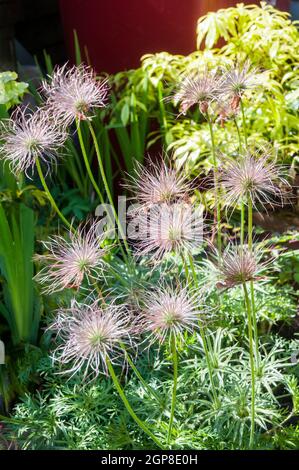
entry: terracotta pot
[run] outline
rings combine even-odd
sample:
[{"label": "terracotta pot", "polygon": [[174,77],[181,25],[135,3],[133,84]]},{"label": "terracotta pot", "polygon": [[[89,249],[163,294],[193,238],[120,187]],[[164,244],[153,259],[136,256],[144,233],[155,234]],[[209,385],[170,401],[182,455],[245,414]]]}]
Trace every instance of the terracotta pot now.
[{"label": "terracotta pot", "polygon": [[[67,46],[71,57],[74,61],[73,30],[77,31],[80,44],[87,47],[91,62],[98,71],[106,71],[110,73],[131,68],[138,67],[142,54],[164,51],[176,54],[187,54],[196,49],[196,24],[199,17],[211,10],[228,7],[236,4],[236,0],[183,0],[112,0],[108,1],[100,0],[60,0],[61,15],[65,33]],[[280,4],[286,7],[289,2],[285,0],[280,0]],[[255,3],[250,0],[243,3]]]}]

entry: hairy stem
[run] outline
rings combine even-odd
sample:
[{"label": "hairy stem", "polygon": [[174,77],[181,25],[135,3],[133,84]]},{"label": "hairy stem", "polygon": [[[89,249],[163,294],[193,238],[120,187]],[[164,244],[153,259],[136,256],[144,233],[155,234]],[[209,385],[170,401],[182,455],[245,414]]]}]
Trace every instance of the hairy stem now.
[{"label": "hairy stem", "polygon": [[162,402],[160,398],[154,389],[146,383],[142,376],[136,367],[129,354],[125,346],[121,341],[120,344],[125,353],[126,358],[129,364],[136,376],[139,380],[143,386],[145,390],[147,390],[161,405],[162,403]]},{"label": "hairy stem", "polygon": [[176,401],[177,388],[178,374],[178,358],[176,348],[176,339],[175,335],[172,335],[171,342],[172,361],[173,363],[173,388],[172,393],[171,410],[169,422],[168,431],[167,444],[169,445],[170,443],[172,430],[175,411]]},{"label": "hairy stem", "polygon": [[[250,282],[250,293],[252,312],[252,317],[254,332],[255,353],[256,361],[257,365],[259,365],[259,355],[258,334],[257,323],[256,312],[255,301],[254,288],[254,284],[252,280]],[[252,201],[249,195],[248,200],[248,247],[251,252],[253,249],[253,212]]]},{"label": "hairy stem", "polygon": [[[79,141],[86,169],[91,182],[102,204],[106,204],[103,196],[97,183],[96,182],[91,169],[88,158],[80,126],[80,122],[77,118],[76,122]],[[115,220],[119,221],[118,220],[114,206],[109,200],[110,203],[112,207],[114,214]],[[114,221],[109,211],[108,210],[108,216],[113,227],[114,225]],[[126,258],[126,254],[123,249],[123,248],[121,243],[119,239],[119,245],[124,257],[125,258]],[[97,154],[97,158],[99,158],[98,153]],[[88,126],[91,126],[90,122]],[[105,180],[107,184],[107,180],[105,179]]]},{"label": "hairy stem", "polygon": [[183,266],[184,269],[187,282],[189,285],[190,279],[189,270],[185,257],[183,253],[181,253],[181,257]]},{"label": "hairy stem", "polygon": [[248,330],[250,353],[250,357],[251,379],[251,421],[250,438],[249,447],[252,448],[254,443],[255,421],[255,369],[254,350],[253,339],[252,316],[251,305],[246,285],[246,283],[243,283],[243,288],[246,308],[247,312],[248,320]]},{"label": "hairy stem", "polygon": [[105,202],[102,194],[96,182],[91,169],[88,158],[84,142],[80,125],[80,121],[78,119],[76,120],[77,130],[78,136],[81,150],[83,157],[86,169],[91,182],[102,204]]},{"label": "hairy stem", "polygon": [[[206,358],[211,385],[214,402],[217,408],[219,408],[220,404],[217,393],[214,378],[212,365],[210,355],[211,346],[207,337],[206,332],[205,326],[199,322],[199,328],[200,334],[203,344],[205,356]],[[192,255],[190,255],[189,258],[190,265],[193,277],[194,284],[196,289],[198,290],[199,286],[197,277],[195,269]]]},{"label": "hairy stem", "polygon": [[241,212],[240,229],[240,242],[242,247],[244,244],[244,239],[245,221],[245,208],[244,203],[245,202],[241,201]]},{"label": "hairy stem", "polygon": [[71,224],[70,224],[61,212],[58,207],[53,197],[50,192],[44,177],[40,163],[39,158],[36,158],[36,165],[40,180],[43,187],[47,195],[52,207],[56,212],[62,221],[70,230],[74,232],[75,231]]},{"label": "hairy stem", "polygon": [[101,154],[96,135],[94,131],[93,127],[90,121],[88,121],[89,128],[93,141],[96,153],[99,166],[100,172],[103,182],[108,199],[112,209],[113,213],[120,235],[122,239],[128,256],[130,257],[131,253],[121,224],[118,217],[117,212],[115,208],[114,203],[109,186],[106,176],[104,168]]},{"label": "hairy stem", "polygon": [[117,391],[118,391],[119,395],[123,402],[128,412],[132,418],[137,424],[144,432],[146,434],[153,440],[160,449],[164,449],[163,445],[160,442],[156,437],[148,428],[144,422],[136,415],[129,402],[124,392],[116,375],[113,367],[109,359],[106,360],[107,364],[108,370]]},{"label": "hairy stem", "polygon": [[243,151],[242,150],[242,142],[240,130],[236,119],[234,119],[235,126],[237,131],[239,144],[239,152]]},{"label": "hairy stem", "polygon": [[[244,243],[244,238],[245,218],[245,210],[244,203],[245,202],[241,201],[241,206],[240,210],[241,214],[240,227],[240,242],[242,246]],[[239,144],[239,153],[241,153],[242,149],[242,141],[239,127],[236,119],[234,119],[235,126],[237,131]],[[243,122],[243,127],[245,123],[246,122]]]},{"label": "hairy stem", "polygon": [[242,123],[243,127],[244,139],[246,150],[248,146],[247,128],[246,125],[246,120],[245,116],[244,107],[242,99],[240,99],[240,105],[242,117]]},{"label": "hairy stem", "polygon": [[208,112],[207,113],[207,120],[209,127],[210,134],[211,140],[212,153],[214,172],[214,180],[216,204],[217,216],[217,247],[220,255],[222,247],[221,230],[221,206],[219,190],[218,179],[218,170],[217,165],[216,148],[215,143],[213,126],[212,121]]}]

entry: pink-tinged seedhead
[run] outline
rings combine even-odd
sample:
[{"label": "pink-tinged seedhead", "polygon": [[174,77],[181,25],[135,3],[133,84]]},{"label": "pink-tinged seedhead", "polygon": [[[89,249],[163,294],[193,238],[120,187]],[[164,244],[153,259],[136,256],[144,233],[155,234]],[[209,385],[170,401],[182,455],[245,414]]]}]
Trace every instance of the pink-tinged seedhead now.
[{"label": "pink-tinged seedhead", "polygon": [[263,261],[264,251],[260,248],[255,247],[251,249],[246,245],[239,245],[229,244],[221,254],[217,253],[213,262],[208,261],[206,265],[207,273],[207,277],[219,288],[231,288],[249,281],[254,281],[262,279],[263,274],[267,268],[269,268],[272,261],[271,259]]},{"label": "pink-tinged seedhead", "polygon": [[218,71],[210,71],[206,69],[205,71],[196,73],[190,73],[189,75],[185,75],[182,80],[172,98],[176,104],[180,103],[180,110],[183,115],[194,105],[198,105],[200,110],[203,114],[207,113],[211,104],[218,99],[222,91],[223,79],[218,73]]},{"label": "pink-tinged seedhead", "polygon": [[178,254],[186,252],[190,253],[201,246],[203,239],[203,234],[204,226],[202,209],[191,204],[178,203],[171,205],[165,204],[153,206],[148,212],[139,212],[133,221],[139,229],[136,238],[136,255],[141,256],[147,255],[153,260],[157,260],[162,259],[165,254],[173,252]]},{"label": "pink-tinged seedhead", "polygon": [[43,287],[43,293],[53,293],[68,288],[79,288],[85,277],[89,283],[102,274],[105,264],[102,258],[107,254],[108,248],[102,246],[104,239],[97,232],[97,223],[93,223],[90,227],[84,226],[78,228],[74,234],[71,230],[68,241],[61,236],[56,236],[51,238],[43,244],[48,253],[44,255],[36,255],[36,259],[47,265],[34,277]]},{"label": "pink-tinged seedhead", "polygon": [[139,206],[141,210],[147,209],[157,204],[171,203],[186,199],[190,191],[190,184],[184,175],[173,168],[170,168],[162,161],[157,164],[151,163],[149,168],[144,167],[140,164],[136,164],[135,175],[130,178],[130,182],[127,186],[134,195],[134,199]]},{"label": "pink-tinged seedhead", "polygon": [[57,152],[60,147],[62,147],[68,135],[62,130],[57,121],[50,119],[46,112],[42,108],[33,113],[26,108],[19,108],[15,110],[10,119],[1,122],[1,139],[4,143],[1,147],[1,155],[4,160],[8,162],[11,171],[16,175],[23,171],[29,178],[28,171],[33,171],[37,157],[49,167],[56,162]]},{"label": "pink-tinged seedhead", "polygon": [[149,334],[151,344],[156,341],[162,343],[168,339],[173,335],[184,341],[184,332],[192,332],[198,328],[199,321],[203,320],[206,308],[203,304],[198,292],[193,292],[186,287],[181,286],[177,288],[161,286],[156,289],[149,292],[143,298],[143,306],[140,317],[137,320],[137,332]]},{"label": "pink-tinged seedhead", "polygon": [[65,369],[62,373],[74,375],[80,372],[84,372],[84,379],[89,378],[94,379],[101,373],[107,374],[107,359],[114,364],[123,364],[125,360],[125,353],[121,345],[132,347],[132,339],[130,325],[130,317],[125,307],[114,304],[100,306],[98,301],[91,304],[81,304],[74,301],[69,309],[59,309],[56,318],[49,328],[49,330],[55,333],[59,344],[53,355],[53,359],[59,363]]},{"label": "pink-tinged seedhead", "polygon": [[290,194],[291,186],[282,175],[282,166],[270,160],[270,155],[247,152],[244,156],[240,156],[237,160],[225,160],[220,171],[218,180],[222,188],[224,200],[228,206],[234,207],[241,201],[247,205],[249,199],[255,208],[258,205],[264,207],[268,206],[283,205],[285,197]]},{"label": "pink-tinged seedhead", "polygon": [[42,90],[47,99],[46,106],[51,114],[62,121],[67,126],[77,119],[82,120],[87,120],[94,109],[104,107],[106,103],[109,88],[107,79],[100,81],[96,80],[95,72],[89,67],[83,65],[67,68],[67,63],[62,67],[57,67],[54,72],[49,82],[43,82]]},{"label": "pink-tinged seedhead", "polygon": [[220,122],[221,127],[224,127],[224,125],[227,121],[234,120],[236,119],[239,111],[239,107],[232,107],[230,103],[226,103],[225,101],[221,101],[219,102],[218,111],[217,109],[218,114],[217,121]]},{"label": "pink-tinged seedhead", "polygon": [[248,60],[241,64],[237,64],[232,66],[228,69],[223,70],[224,76],[223,86],[222,91],[223,95],[227,95],[231,100],[231,105],[233,109],[237,108],[242,97],[247,90],[252,90],[262,86],[265,82],[267,76],[267,72],[260,72],[258,68],[252,66],[251,62]]}]

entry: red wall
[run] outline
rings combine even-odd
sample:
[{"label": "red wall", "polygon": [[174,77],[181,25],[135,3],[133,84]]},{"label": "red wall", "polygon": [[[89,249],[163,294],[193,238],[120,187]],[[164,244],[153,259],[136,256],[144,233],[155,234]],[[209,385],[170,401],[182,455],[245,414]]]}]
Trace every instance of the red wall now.
[{"label": "red wall", "polygon": [[[91,62],[98,71],[104,71],[111,73],[130,68],[138,67],[142,54],[164,51],[180,54],[187,54],[195,50],[196,38],[196,27],[197,19],[208,11],[234,5],[238,2],[230,0],[103,0],[60,0],[60,5],[67,46],[73,59],[73,29],[77,30],[81,46],[87,46]],[[287,10],[289,0],[280,0],[280,6]],[[258,3],[251,0],[242,3]]]}]

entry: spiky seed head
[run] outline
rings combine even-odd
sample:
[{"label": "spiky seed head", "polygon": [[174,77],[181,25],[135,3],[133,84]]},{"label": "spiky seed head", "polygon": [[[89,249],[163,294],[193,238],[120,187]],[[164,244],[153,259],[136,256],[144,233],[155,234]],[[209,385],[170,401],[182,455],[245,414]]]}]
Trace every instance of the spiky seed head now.
[{"label": "spiky seed head", "polygon": [[10,119],[1,121],[1,139],[4,143],[1,147],[1,155],[4,160],[8,162],[11,171],[16,175],[23,171],[30,179],[29,170],[33,173],[34,166],[37,158],[44,162],[47,167],[49,167],[56,162],[57,156],[57,152],[63,145],[67,137],[67,135],[56,120],[50,119],[46,112],[42,109],[31,113],[27,107],[23,108],[20,107],[15,110]]},{"label": "spiky seed head", "polygon": [[214,263],[209,265],[210,272],[209,276],[214,279],[215,283],[218,288],[231,288],[250,281],[260,280],[266,268],[270,266],[271,262],[271,259],[263,261],[264,253],[262,249],[257,247],[251,249],[246,245],[239,245],[229,244],[221,255],[218,252],[214,259]]},{"label": "spiky seed head", "polygon": [[49,82],[43,81],[42,90],[47,99],[46,105],[50,113],[60,119],[67,126],[77,119],[82,120],[88,119],[93,110],[105,106],[109,89],[107,79],[98,81],[92,68],[83,65],[67,68],[67,63],[63,66],[55,69]]},{"label": "spiky seed head", "polygon": [[231,105],[232,109],[237,109],[239,105],[241,99],[244,94],[247,90],[252,90],[256,88],[261,87],[265,81],[266,76],[266,72],[261,72],[258,68],[254,67],[248,59],[242,64],[237,64],[233,65],[228,69],[224,70],[224,78],[222,91],[223,95],[227,95],[231,100]]},{"label": "spiky seed head", "polygon": [[249,199],[255,208],[259,205],[265,208],[268,204],[272,207],[276,205],[283,205],[285,199],[290,193],[291,186],[286,179],[282,176],[283,170],[282,166],[275,163],[269,154],[265,153],[248,152],[235,160],[224,160],[219,173],[219,182],[223,191],[223,198],[228,206],[234,207],[241,201],[247,205]]},{"label": "spiky seed head", "polygon": [[129,314],[124,306],[113,304],[102,307],[97,300],[93,304],[79,303],[73,300],[71,307],[67,309],[59,309],[56,318],[49,327],[49,330],[54,332],[59,343],[53,355],[53,360],[59,362],[64,369],[63,373],[74,375],[80,372],[84,371],[84,378],[95,378],[101,373],[107,374],[107,360],[114,364],[123,364],[125,360],[125,356],[122,345],[129,347],[132,345],[132,339]]},{"label": "spiky seed head", "polygon": [[95,221],[89,228],[87,225],[80,226],[75,232],[70,231],[68,240],[61,236],[52,237],[47,241],[42,242],[48,253],[41,255],[36,255],[35,259],[46,264],[35,277],[35,280],[41,284],[43,288],[43,292],[48,294],[60,291],[66,288],[75,288],[79,289],[84,279],[89,283],[103,273],[105,265],[103,258],[108,253],[109,247],[103,247],[103,236],[98,233],[98,225]]},{"label": "spiky seed head", "polygon": [[150,167],[147,168],[139,164],[136,165],[135,175],[131,177],[130,182],[127,186],[134,195],[134,199],[141,210],[150,208],[157,204],[171,203],[187,199],[191,184],[187,181],[185,176],[177,170],[166,165],[164,161],[162,161],[157,164],[151,163]]},{"label": "spiky seed head", "polygon": [[204,226],[203,219],[203,212],[201,207],[195,207],[194,205],[185,203],[172,204],[174,205],[163,204],[158,206],[154,206],[146,213],[142,212],[138,213],[134,220],[134,224],[138,227],[138,233],[134,238],[136,241],[136,255],[141,256],[148,255],[151,260],[161,260],[165,254],[173,252],[179,254],[185,252],[190,253],[195,249],[199,248],[202,242]]},{"label": "spiky seed head", "polygon": [[172,336],[178,337],[183,341],[185,332],[192,332],[198,328],[199,321],[203,320],[206,308],[203,305],[202,299],[199,298],[199,293],[192,291],[187,287],[179,287],[175,288],[168,286],[160,286],[144,295],[143,299],[143,307],[141,311],[141,316],[137,318],[137,328],[139,333],[147,333],[150,337],[150,344],[156,341],[162,343]]},{"label": "spiky seed head", "polygon": [[218,73],[218,71],[210,71],[206,69],[202,72],[192,73],[183,77],[174,94],[173,97],[175,104],[180,103],[180,107],[181,113],[185,114],[191,106],[198,105],[200,110],[203,114],[207,113],[212,102],[218,99],[222,91],[222,78]]}]

